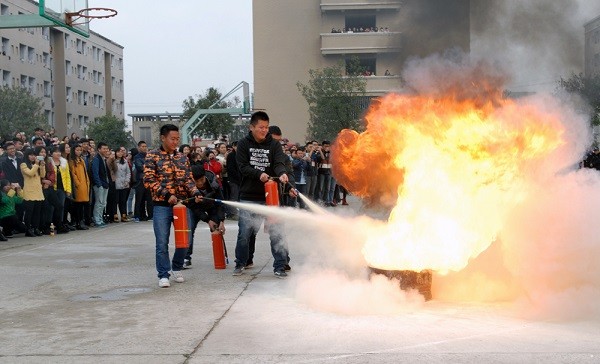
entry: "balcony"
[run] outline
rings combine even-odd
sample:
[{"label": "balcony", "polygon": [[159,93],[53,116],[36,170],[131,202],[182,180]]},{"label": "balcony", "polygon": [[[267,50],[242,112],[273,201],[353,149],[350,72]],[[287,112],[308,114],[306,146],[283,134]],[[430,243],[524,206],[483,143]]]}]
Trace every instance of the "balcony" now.
[{"label": "balcony", "polygon": [[402,4],[402,0],[376,0],[372,1],[366,0],[321,0],[321,11],[336,11],[359,10],[388,10],[399,11]]},{"label": "balcony", "polygon": [[396,53],[401,51],[401,32],[366,32],[364,33],[325,33],[321,34],[321,52],[323,55],[344,54],[363,54],[386,53]]},{"label": "balcony", "polygon": [[386,94],[390,92],[402,92],[402,85],[400,76],[365,76],[366,84],[366,95],[373,96],[380,96]]}]

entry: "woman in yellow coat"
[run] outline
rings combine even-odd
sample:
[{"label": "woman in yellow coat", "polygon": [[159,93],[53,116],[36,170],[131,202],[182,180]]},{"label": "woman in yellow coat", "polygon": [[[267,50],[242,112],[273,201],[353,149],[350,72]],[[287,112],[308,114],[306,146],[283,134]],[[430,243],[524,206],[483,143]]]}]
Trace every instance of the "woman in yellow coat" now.
[{"label": "woman in yellow coat", "polygon": [[59,234],[63,233],[67,233],[71,230],[63,223],[63,216],[65,200],[67,198],[71,198],[71,177],[67,160],[61,156],[61,151],[57,145],[52,150],[50,162],[53,164],[56,175],[54,186],[53,185],[58,201],[53,213],[53,222]]},{"label": "woman in yellow coat", "polygon": [[71,150],[69,161],[69,168],[71,173],[73,189],[72,193],[73,203],[71,222],[75,224],[77,230],[88,230],[83,221],[84,215],[84,208],[89,204],[90,182],[85,162],[81,156],[83,150],[80,144],[76,144]]},{"label": "woman in yellow coat", "polygon": [[43,235],[40,229],[40,222],[41,212],[44,200],[44,195],[42,189],[41,177],[46,175],[44,158],[37,159],[38,155],[34,149],[27,149],[24,153],[24,162],[19,166],[24,177],[23,198],[23,204],[25,211],[24,220],[27,230],[25,235],[30,237]]}]

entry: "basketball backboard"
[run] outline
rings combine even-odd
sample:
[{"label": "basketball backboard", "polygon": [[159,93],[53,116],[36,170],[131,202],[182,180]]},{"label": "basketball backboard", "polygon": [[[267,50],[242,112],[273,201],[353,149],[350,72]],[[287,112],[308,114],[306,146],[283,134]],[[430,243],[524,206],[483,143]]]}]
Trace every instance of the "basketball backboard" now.
[{"label": "basketball backboard", "polygon": [[67,20],[66,13],[75,13],[88,8],[88,0],[39,0],[39,15],[49,20],[50,20],[58,26],[64,27],[76,33],[89,38],[90,31],[89,28],[89,21],[82,19],[71,24],[67,24]]}]

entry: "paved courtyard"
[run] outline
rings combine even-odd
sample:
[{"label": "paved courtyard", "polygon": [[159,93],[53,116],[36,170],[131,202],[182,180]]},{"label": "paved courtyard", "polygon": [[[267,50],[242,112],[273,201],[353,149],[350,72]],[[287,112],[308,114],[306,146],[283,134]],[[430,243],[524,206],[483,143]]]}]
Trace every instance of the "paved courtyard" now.
[{"label": "paved courtyard", "polygon": [[[318,309],[306,301],[297,299],[297,279],[308,272],[298,269],[306,257],[301,254],[293,254],[293,270],[287,280],[273,277],[268,238],[262,231],[257,238],[256,266],[239,277],[232,277],[233,262],[224,270],[214,270],[208,231],[202,227],[194,254],[193,269],[185,271],[186,283],[174,283],[167,289],[158,288],[154,262],[154,240],[151,222],[112,224],[107,228],[40,238],[16,237],[0,244],[0,271],[2,275],[0,306],[0,363],[256,363],[260,362],[291,363],[470,362],[474,363],[557,362],[600,363],[600,326],[598,322],[554,322],[517,319],[502,305],[450,304],[434,300],[409,307],[401,314],[347,314]],[[236,221],[228,221],[226,239],[230,255],[233,256],[237,226]],[[341,303],[347,298],[337,297]]]}]

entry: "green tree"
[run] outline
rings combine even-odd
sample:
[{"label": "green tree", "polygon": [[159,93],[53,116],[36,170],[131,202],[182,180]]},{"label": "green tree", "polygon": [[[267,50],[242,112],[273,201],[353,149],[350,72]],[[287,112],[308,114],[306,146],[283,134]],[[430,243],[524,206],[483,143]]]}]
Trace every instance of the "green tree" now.
[{"label": "green tree", "polygon": [[[223,95],[216,89],[210,86],[204,95],[196,95],[197,99],[190,96],[183,102],[183,120],[188,120],[200,109],[207,109],[216,103],[211,109],[223,109],[236,107],[240,100],[236,98],[230,102],[224,100],[219,102]],[[229,134],[233,130],[234,120],[227,112],[223,114],[209,114],[198,126],[193,133],[200,136],[211,136],[215,138],[221,135]]]},{"label": "green tree", "polygon": [[6,138],[19,131],[23,131],[28,135],[33,135],[33,130],[37,127],[42,127],[47,123],[42,112],[43,108],[42,100],[31,95],[25,88],[19,87],[12,87],[5,86],[0,89],[0,129]]},{"label": "green tree", "polygon": [[590,113],[590,124],[596,126],[600,125],[600,75],[596,75],[592,77],[586,77],[581,73],[578,74],[572,73],[571,77],[567,79],[560,78],[559,86],[569,92],[578,94],[590,105],[592,109]]},{"label": "green tree", "polygon": [[127,126],[125,119],[119,119],[111,115],[104,115],[106,116],[99,117],[89,124],[87,131],[87,135],[95,140],[96,143],[101,142],[107,143],[109,147],[113,149],[122,146],[129,148],[136,146],[130,131],[126,130]]},{"label": "green tree", "polygon": [[366,89],[366,79],[360,75],[361,71],[357,60],[352,60],[346,69],[341,62],[333,66],[309,71],[309,80],[307,85],[297,82],[298,89],[309,105],[309,122],[307,134],[310,139],[323,140],[332,140],[343,129],[360,130],[362,126],[360,118],[363,107],[360,101],[364,101]]}]

